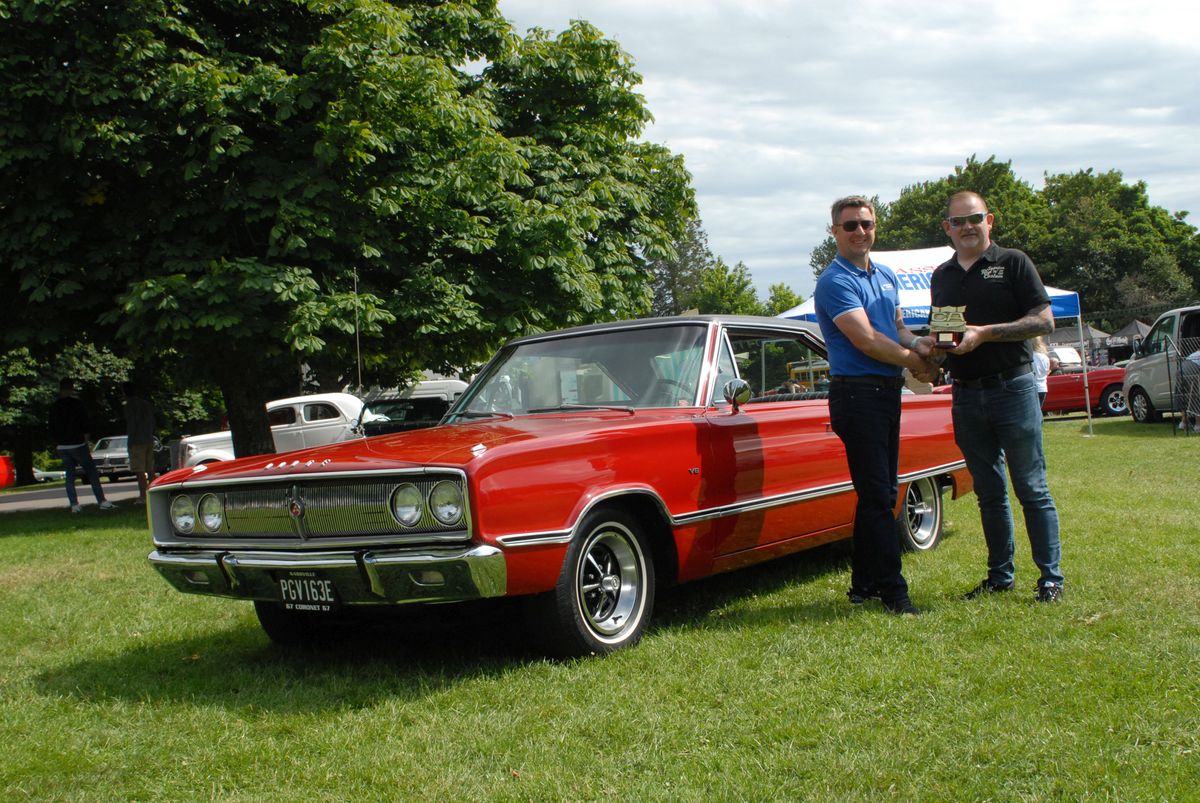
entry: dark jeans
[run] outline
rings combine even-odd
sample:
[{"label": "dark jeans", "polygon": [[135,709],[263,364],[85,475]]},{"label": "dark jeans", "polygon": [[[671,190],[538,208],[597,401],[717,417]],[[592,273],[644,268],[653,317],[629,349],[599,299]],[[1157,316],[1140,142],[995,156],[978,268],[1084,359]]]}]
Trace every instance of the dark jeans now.
[{"label": "dark jeans", "polygon": [[78,504],[75,484],[77,467],[82,468],[85,476],[90,484],[97,503],[105,502],[105,496],[102,489],[99,475],[87,445],[66,449],[60,447],[57,451],[62,460],[65,471],[66,490],[69,502],[72,507]]},{"label": "dark jeans", "polygon": [[996,388],[972,389],[956,384],[953,389],[953,417],[956,442],[962,452],[972,477],[988,551],[988,579],[996,584],[1007,585],[1014,580],[1014,524],[1008,493],[1008,477],[1022,507],[1033,559],[1040,571],[1040,583],[1061,583],[1059,521],[1056,507],[1048,487],[1042,435],[1042,416],[1032,373],[1002,381]]},{"label": "dark jeans", "polygon": [[908,598],[908,588],[902,574],[900,545],[893,514],[898,498],[897,481],[900,427],[900,390],[876,385],[835,382],[830,384],[829,405],[832,428],[844,444],[851,478],[858,498],[853,533],[851,588],[860,591],[877,591],[886,603]]}]

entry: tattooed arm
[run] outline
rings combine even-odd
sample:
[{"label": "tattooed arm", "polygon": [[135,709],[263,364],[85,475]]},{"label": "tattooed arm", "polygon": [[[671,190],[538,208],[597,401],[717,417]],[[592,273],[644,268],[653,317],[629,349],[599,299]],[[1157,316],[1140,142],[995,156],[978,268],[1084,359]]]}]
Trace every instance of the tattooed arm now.
[{"label": "tattooed arm", "polygon": [[1022,341],[1036,336],[1050,334],[1054,329],[1053,315],[1050,306],[1047,302],[1031,310],[1023,317],[1013,321],[976,327],[968,325],[960,344],[949,352],[953,354],[960,355],[968,353],[984,343],[995,341]]}]

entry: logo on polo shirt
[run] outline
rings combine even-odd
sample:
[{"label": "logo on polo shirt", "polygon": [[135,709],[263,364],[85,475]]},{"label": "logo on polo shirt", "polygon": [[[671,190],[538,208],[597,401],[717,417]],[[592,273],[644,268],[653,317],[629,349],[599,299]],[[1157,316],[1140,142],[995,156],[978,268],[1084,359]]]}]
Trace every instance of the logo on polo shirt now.
[{"label": "logo on polo shirt", "polygon": [[986,266],[982,271],[982,278],[988,280],[1002,280],[1005,276],[1005,268],[1001,265]]},{"label": "logo on polo shirt", "polygon": [[887,291],[893,290],[894,286],[892,283],[885,280],[885,281],[881,283],[881,289]]}]

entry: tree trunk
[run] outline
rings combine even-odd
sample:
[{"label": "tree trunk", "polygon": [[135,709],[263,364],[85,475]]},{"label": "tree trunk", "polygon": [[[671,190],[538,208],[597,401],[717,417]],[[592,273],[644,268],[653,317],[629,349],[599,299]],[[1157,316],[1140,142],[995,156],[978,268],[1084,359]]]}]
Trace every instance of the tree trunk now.
[{"label": "tree trunk", "polygon": [[295,395],[286,389],[292,376],[289,365],[256,354],[247,360],[244,355],[228,353],[223,361],[226,368],[217,382],[226,403],[226,412],[229,416],[229,429],[233,431],[233,455],[240,457],[275,454],[275,441],[271,437],[271,426],[266,414],[266,403],[282,396]]}]

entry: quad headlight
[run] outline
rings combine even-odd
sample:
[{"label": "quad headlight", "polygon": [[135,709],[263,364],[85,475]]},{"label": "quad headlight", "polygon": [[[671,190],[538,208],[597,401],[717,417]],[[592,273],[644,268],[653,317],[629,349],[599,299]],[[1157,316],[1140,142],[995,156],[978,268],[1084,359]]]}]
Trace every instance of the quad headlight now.
[{"label": "quad headlight", "polygon": [[452,525],[459,521],[463,514],[463,495],[461,487],[457,483],[450,481],[440,481],[432,488],[429,495],[429,505],[434,518],[443,525],[448,526]]},{"label": "quad headlight", "polygon": [[182,534],[189,534],[194,530],[196,523],[196,511],[191,498],[185,495],[180,495],[173,499],[170,506],[170,515],[172,523],[176,531]]},{"label": "quad headlight", "polygon": [[210,493],[202,497],[197,507],[199,521],[203,529],[210,533],[215,533],[221,530],[224,523],[224,505],[218,496]]},{"label": "quad headlight", "polygon": [[414,527],[420,522],[424,508],[424,500],[421,492],[414,484],[406,483],[397,487],[393,492],[391,498],[391,510],[393,515],[402,526],[409,527]]}]

